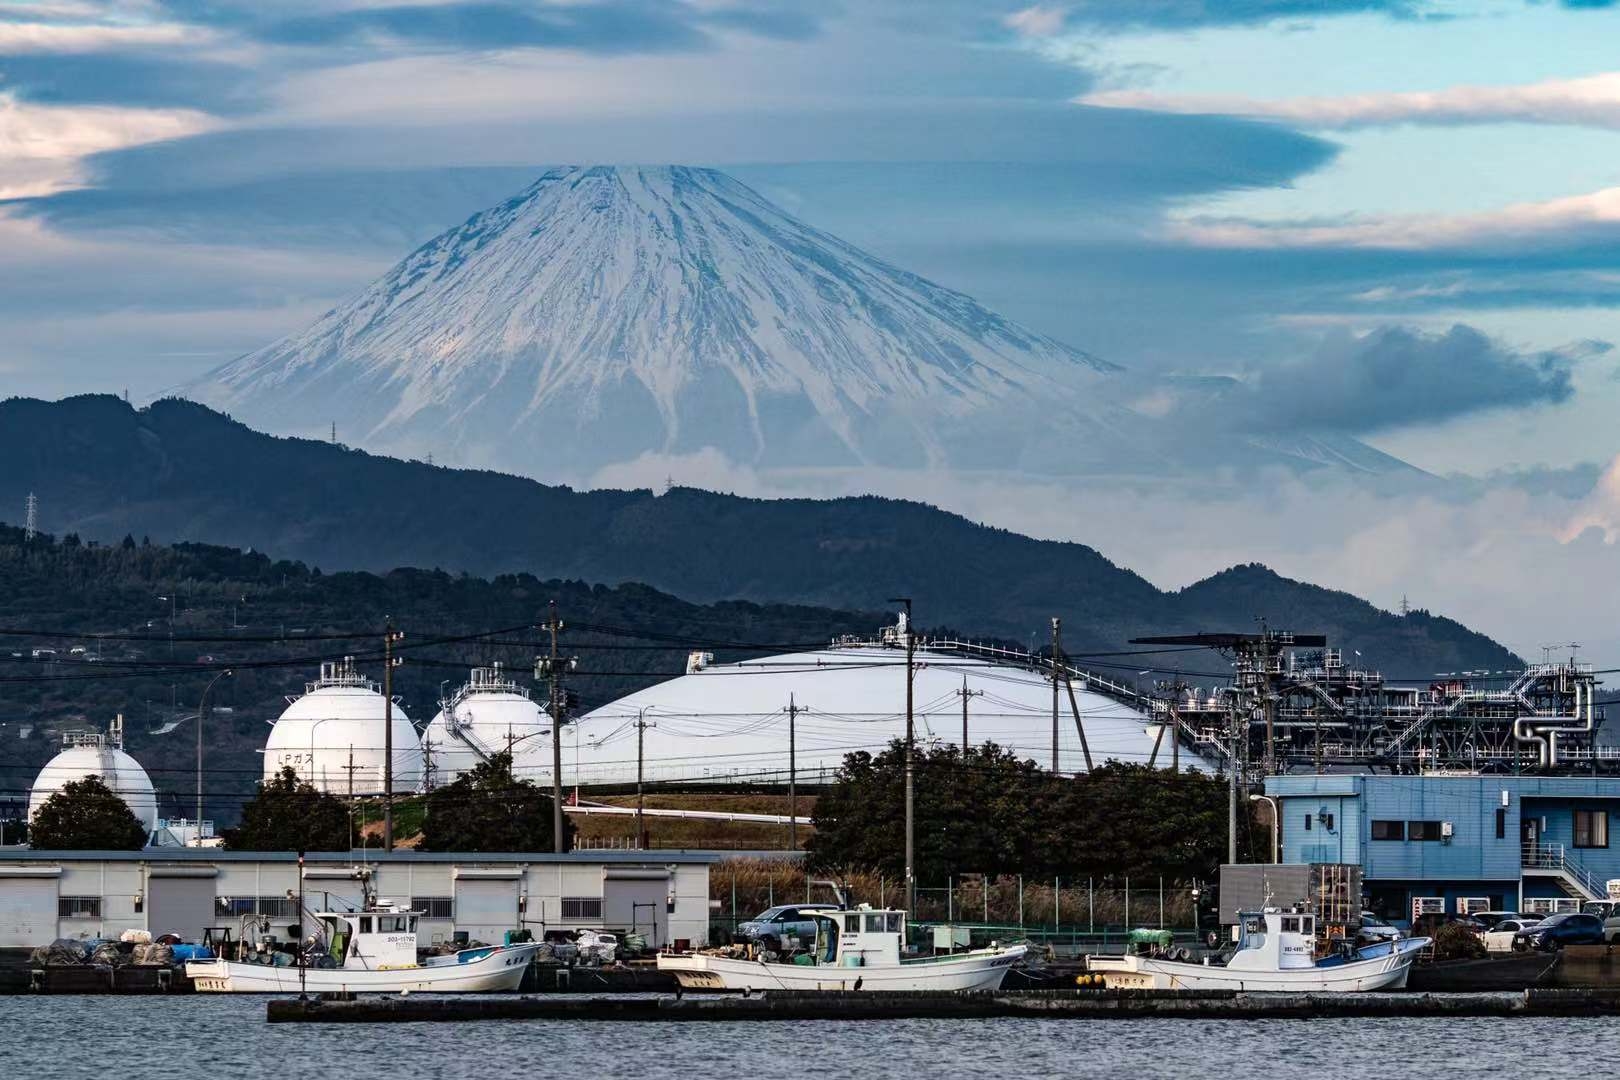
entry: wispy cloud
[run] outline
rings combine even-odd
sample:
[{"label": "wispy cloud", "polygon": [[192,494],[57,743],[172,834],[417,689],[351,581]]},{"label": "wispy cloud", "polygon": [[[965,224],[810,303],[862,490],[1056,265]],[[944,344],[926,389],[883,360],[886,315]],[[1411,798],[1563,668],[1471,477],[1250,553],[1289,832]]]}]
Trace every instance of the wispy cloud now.
[{"label": "wispy cloud", "polygon": [[199,41],[209,36],[209,31],[176,23],[133,24],[18,22],[0,21],[0,54],[37,53],[70,54],[172,45]]},{"label": "wispy cloud", "polygon": [[1521,203],[1478,213],[1451,215],[1393,215],[1329,221],[1274,221],[1253,219],[1192,217],[1170,225],[1168,232],[1175,238],[1198,246],[1262,249],[1305,248],[1365,248],[1415,251],[1481,248],[1497,249],[1507,245],[1553,245],[1609,243],[1620,220],[1620,186],[1591,193],[1545,201]]},{"label": "wispy cloud", "polygon": [[73,187],[81,181],[80,162],[87,155],[148,143],[199,134],[214,125],[210,117],[198,111],[174,109],[164,110],[93,106],[48,106],[20,102],[12,95],[0,94],[0,199],[36,197]]},{"label": "wispy cloud", "polygon": [[1023,37],[1036,38],[1054,35],[1064,27],[1067,17],[1067,9],[1063,7],[1036,4],[1012,13],[1003,18],[1003,25]]},{"label": "wispy cloud", "polygon": [[1397,17],[1411,17],[1431,7],[1427,0],[1080,0],[1071,7],[1072,20],[1103,28],[1142,29],[1261,24],[1284,19],[1314,18],[1365,13],[1382,13]]},{"label": "wispy cloud", "polygon": [[1464,125],[1508,122],[1620,129],[1620,71],[1572,79],[1557,79],[1516,86],[1457,86],[1435,91],[1386,92],[1279,99],[1265,99],[1234,95],[1178,94],[1138,90],[1099,91],[1076,99],[1081,103],[1095,106],[1190,114],[1225,114],[1282,121],[1310,128],[1355,128],[1404,124]]}]

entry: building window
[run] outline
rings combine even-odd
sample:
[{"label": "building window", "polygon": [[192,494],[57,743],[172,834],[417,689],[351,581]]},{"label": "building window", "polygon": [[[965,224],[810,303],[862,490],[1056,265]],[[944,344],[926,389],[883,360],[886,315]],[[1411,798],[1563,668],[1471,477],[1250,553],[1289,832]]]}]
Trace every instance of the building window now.
[{"label": "building window", "polygon": [[216,901],[219,912],[223,915],[238,917],[253,915],[260,915],[273,918],[295,918],[296,901],[283,896],[217,897]]},{"label": "building window", "polygon": [[1375,841],[1401,841],[1406,839],[1406,823],[1398,820],[1372,820],[1371,825],[1371,839]]},{"label": "building window", "polygon": [[1573,846],[1579,848],[1606,848],[1608,844],[1607,811],[1591,810],[1575,810],[1574,815]]},{"label": "building window", "polygon": [[1309,812],[1304,815],[1303,826],[1303,831],[1312,831],[1312,816]]},{"label": "building window", "polygon": [[565,919],[588,920],[598,920],[602,919],[603,902],[601,898],[572,898],[564,897],[561,901],[561,917]]},{"label": "building window", "polygon": [[1495,812],[1495,837],[1498,839],[1505,839],[1506,835],[1506,830],[1507,810],[1498,808]]},{"label": "building window", "polygon": [[102,911],[102,898],[98,896],[59,896],[58,901],[58,915],[63,918],[100,918]]},{"label": "building window", "polygon": [[437,919],[453,919],[453,897],[418,897],[413,899],[410,906],[421,913],[422,918]]},{"label": "building window", "polygon": [[1407,839],[1413,841],[1441,841],[1441,821],[1409,821],[1407,825]]}]

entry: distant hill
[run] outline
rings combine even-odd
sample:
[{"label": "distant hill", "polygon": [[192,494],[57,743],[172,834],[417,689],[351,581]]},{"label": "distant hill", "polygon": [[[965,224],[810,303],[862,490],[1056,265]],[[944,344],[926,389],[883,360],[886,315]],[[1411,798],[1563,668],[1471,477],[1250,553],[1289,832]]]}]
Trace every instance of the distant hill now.
[{"label": "distant hill", "polygon": [[764,501],[690,489],[577,491],[516,477],[374,456],[327,442],[269,437],[195,403],[169,399],[138,410],[111,396],[84,396],[50,403],[25,398],[0,402],[0,517],[20,521],[27,492],[40,494],[42,527],[112,542],[129,533],[165,541],[190,539],[268,551],[324,568],[382,571],[406,565],[483,575],[517,572],[592,582],[641,582],[699,604],[731,599],[871,611],[901,593],[915,598],[920,625],[1025,642],[1044,640],[1051,615],[1065,618],[1065,644],[1072,650],[1117,649],[1134,635],[1248,629],[1262,616],[1275,628],[1327,633],[1332,643],[1400,676],[1519,663],[1503,646],[1448,619],[1387,613],[1344,593],[1288,580],[1259,567],[1240,567],[1169,594],[1082,544],[1035,540],[918,503],[873,497]]}]

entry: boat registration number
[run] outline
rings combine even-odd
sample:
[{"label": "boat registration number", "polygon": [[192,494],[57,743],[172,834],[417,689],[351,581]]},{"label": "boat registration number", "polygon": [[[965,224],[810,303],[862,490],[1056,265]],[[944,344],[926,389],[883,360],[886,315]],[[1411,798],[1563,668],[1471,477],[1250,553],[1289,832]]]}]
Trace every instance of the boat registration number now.
[{"label": "boat registration number", "polygon": [[674,971],[674,975],[682,987],[694,989],[725,989],[724,982],[718,974],[705,971]]}]

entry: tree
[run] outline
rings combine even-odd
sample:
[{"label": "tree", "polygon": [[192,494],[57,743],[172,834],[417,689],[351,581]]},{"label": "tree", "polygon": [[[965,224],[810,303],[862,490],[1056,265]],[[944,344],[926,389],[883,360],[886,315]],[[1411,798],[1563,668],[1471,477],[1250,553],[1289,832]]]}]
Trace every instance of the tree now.
[{"label": "tree", "polygon": [[[436,789],[427,797],[420,849],[434,851],[481,852],[549,851],[553,850],[552,803],[550,795],[534,783],[513,777],[511,753],[503,751],[490,757],[449,785]],[[571,848],[573,829],[565,819],[564,850]]]},{"label": "tree", "polygon": [[125,802],[97,776],[87,776],[80,780],[69,782],[48,798],[34,814],[29,825],[30,845],[39,850],[138,850],[146,845],[148,831]]},{"label": "tree", "polygon": [[233,850],[268,851],[347,851],[350,847],[349,833],[350,825],[349,811],[343,801],[300,780],[293,768],[285,766],[275,777],[261,784],[259,792],[243,807],[241,826],[225,833],[226,845]]},{"label": "tree", "polygon": [[[1035,824],[1054,797],[1054,783],[1047,772],[988,742],[964,753],[955,745],[919,746],[914,753],[916,873],[919,882],[936,883],[955,873],[1017,874],[1037,861]],[[808,846],[815,865],[826,868],[862,867],[901,877],[904,872],[904,746],[898,739],[876,757],[864,752],[847,755],[835,785],[818,799],[813,819],[816,831]]]},{"label": "tree", "polygon": [[[1115,878],[1127,875],[1183,880],[1214,876],[1226,852],[1227,789],[1224,779],[1194,772],[1177,773],[1110,761],[1074,778],[1058,778],[990,743],[962,753],[956,746],[918,747],[915,756],[915,874],[924,888],[942,883],[951,875],[971,874]],[[904,873],[904,746],[898,740],[876,757],[863,752],[848,755],[833,786],[817,800],[810,850],[813,865],[830,870],[865,868],[898,877]]]}]

